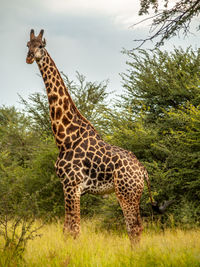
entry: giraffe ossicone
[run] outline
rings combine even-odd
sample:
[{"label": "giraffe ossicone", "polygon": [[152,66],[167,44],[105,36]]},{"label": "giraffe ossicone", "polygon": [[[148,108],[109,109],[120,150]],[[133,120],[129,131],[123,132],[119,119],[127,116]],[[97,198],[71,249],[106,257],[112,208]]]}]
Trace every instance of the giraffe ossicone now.
[{"label": "giraffe ossicone", "polygon": [[54,62],[45,48],[46,43],[43,37],[43,29],[36,38],[33,30],[30,31],[30,40],[27,44],[29,50],[27,55],[26,62],[30,64],[36,61],[45,84],[49,103],[49,107],[52,129],[59,151],[59,155],[55,165],[57,174],[62,182],[65,202],[65,215],[64,230],[71,233],[75,237],[80,233],[80,196],[86,193],[99,194],[107,194],[115,191],[118,200],[123,211],[128,233],[131,241],[133,242],[139,237],[142,230],[142,224],[139,209],[139,205],[144,185],[144,177],[148,185],[150,195],[151,203],[154,204],[151,196],[147,171],[132,152],[123,149],[109,144],[103,140],[90,122],[79,112],[72,99]]}]

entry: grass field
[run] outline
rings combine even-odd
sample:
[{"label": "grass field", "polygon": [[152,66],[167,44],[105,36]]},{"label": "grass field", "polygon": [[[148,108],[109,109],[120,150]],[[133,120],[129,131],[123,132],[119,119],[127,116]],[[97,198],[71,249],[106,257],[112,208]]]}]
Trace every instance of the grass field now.
[{"label": "grass field", "polygon": [[42,236],[29,241],[24,256],[24,261],[19,264],[16,263],[11,266],[31,266],[35,267],[56,266],[75,266],[98,267],[105,266],[116,267],[121,266],[125,267],[132,266],[147,266],[151,267],[156,266],[186,266],[191,267],[196,266],[200,267],[200,230],[191,230],[185,231],[178,229],[159,231],[158,232],[146,229],[143,234],[140,243],[131,250],[129,239],[126,234],[119,235],[115,233],[98,230],[96,226],[96,220],[82,222],[82,232],[80,236],[76,241],[71,238],[63,236],[61,223],[54,223],[44,226],[40,231]]}]

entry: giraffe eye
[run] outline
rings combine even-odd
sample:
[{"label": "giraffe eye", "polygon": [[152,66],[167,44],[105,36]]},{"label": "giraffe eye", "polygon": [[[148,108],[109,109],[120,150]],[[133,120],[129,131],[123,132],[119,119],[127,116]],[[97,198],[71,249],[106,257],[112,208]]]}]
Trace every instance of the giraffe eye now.
[{"label": "giraffe eye", "polygon": [[39,47],[40,49],[44,47],[42,46],[41,44]]}]

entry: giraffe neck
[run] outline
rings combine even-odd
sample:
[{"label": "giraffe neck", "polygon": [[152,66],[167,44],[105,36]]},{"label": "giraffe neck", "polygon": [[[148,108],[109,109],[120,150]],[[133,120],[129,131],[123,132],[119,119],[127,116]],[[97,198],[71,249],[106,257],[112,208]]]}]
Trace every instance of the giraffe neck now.
[{"label": "giraffe neck", "polygon": [[85,131],[93,131],[95,136],[96,131],[89,121],[84,117],[81,114],[75,105],[69,94],[68,90],[65,85],[63,80],[54,62],[51,58],[47,51],[45,49],[45,54],[43,58],[37,63],[44,81],[46,88],[49,104],[49,108],[52,127],[53,132],[57,145],[59,148],[63,146],[66,149],[70,147],[74,140],[81,138]]}]

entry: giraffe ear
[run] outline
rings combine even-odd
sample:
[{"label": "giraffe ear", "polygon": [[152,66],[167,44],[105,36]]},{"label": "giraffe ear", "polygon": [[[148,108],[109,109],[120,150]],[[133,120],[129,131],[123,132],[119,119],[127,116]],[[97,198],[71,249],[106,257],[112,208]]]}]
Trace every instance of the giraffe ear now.
[{"label": "giraffe ear", "polygon": [[34,31],[35,30],[31,29],[30,34],[30,40],[34,39],[35,35],[34,36]]},{"label": "giraffe ear", "polygon": [[37,38],[41,40],[42,40],[42,35],[43,37],[44,30],[42,29],[39,34]]}]

